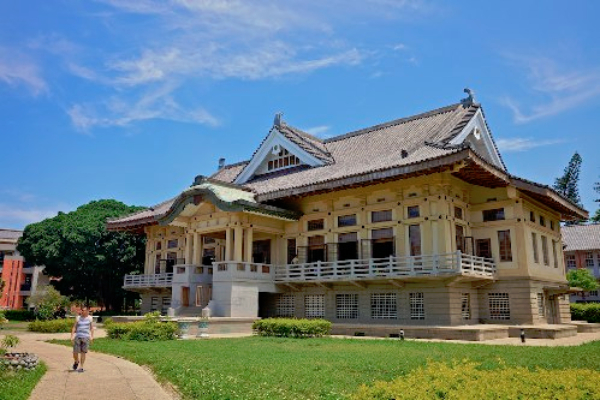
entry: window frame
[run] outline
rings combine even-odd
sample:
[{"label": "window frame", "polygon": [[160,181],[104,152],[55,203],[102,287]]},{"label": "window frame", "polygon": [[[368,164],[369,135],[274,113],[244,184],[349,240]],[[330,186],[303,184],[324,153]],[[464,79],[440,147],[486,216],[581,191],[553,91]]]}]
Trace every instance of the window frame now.
[{"label": "window frame", "polygon": [[501,221],[506,219],[505,210],[503,207],[501,208],[482,210],[482,218],[483,222],[486,222]]}]

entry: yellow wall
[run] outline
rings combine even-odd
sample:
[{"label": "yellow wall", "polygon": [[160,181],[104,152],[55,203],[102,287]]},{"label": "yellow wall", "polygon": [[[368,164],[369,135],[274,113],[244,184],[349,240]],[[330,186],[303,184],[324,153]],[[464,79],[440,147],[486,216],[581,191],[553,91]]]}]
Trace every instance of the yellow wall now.
[{"label": "yellow wall", "polygon": [[[178,227],[147,227],[148,241],[148,263],[145,273],[153,273],[154,248],[156,240],[164,240],[162,252],[166,253],[166,241],[173,237],[180,237],[179,255],[189,260],[192,253],[193,235],[243,228],[243,238],[252,230],[253,239],[268,238],[272,240],[272,264],[282,264],[286,262],[288,238],[296,238],[298,246],[306,246],[310,235],[325,235],[325,243],[336,243],[338,235],[345,232],[358,232],[358,240],[370,238],[371,229],[393,228],[397,256],[409,255],[408,227],[413,224],[419,224],[421,228],[422,255],[456,252],[456,224],[464,225],[464,235],[479,239],[490,238],[499,278],[532,277],[564,282],[564,270],[562,249],[560,245],[559,213],[525,196],[513,187],[492,189],[468,184],[444,172],[431,175],[340,191],[335,191],[299,199],[292,199],[285,203],[286,208],[302,211],[304,215],[300,220],[291,222],[252,214],[223,212],[208,203],[197,206],[188,206],[174,222]],[[499,262],[498,235],[499,230],[510,230],[512,255],[512,262]],[[482,210],[504,207],[505,221],[483,222]],[[392,221],[371,223],[371,211],[392,210]],[[337,227],[338,215],[357,214],[357,225],[350,227]],[[307,221],[321,218],[325,221],[324,230],[307,232]],[[544,266],[541,244],[541,235],[548,237],[549,266]],[[531,232],[537,232],[539,263],[534,262]],[[407,219],[408,206],[420,206],[420,218]],[[456,219],[454,211],[455,206],[463,209],[463,219]],[[554,267],[553,240],[557,248],[557,268]],[[547,227],[542,227],[539,223],[539,215],[544,215]],[[535,211],[536,222],[529,222],[529,211]],[[243,250],[245,255],[247,244],[244,240]],[[554,224],[554,229],[550,230],[550,221]]]}]

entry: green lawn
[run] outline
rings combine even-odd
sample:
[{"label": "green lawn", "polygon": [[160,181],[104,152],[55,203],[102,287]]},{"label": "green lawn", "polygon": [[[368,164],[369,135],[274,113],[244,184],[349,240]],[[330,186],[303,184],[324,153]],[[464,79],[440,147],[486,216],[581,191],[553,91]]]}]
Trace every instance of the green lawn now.
[{"label": "green lawn", "polygon": [[387,340],[319,339],[292,339],[252,337],[251,338],[153,342],[134,342],[105,339],[95,340],[92,350],[120,355],[138,364],[150,366],[159,377],[174,384],[187,399],[340,399],[356,391],[362,383],[370,383],[376,380],[390,380],[425,364],[427,360],[446,361],[468,359],[481,363],[484,369],[495,369],[501,359],[509,366],[539,367],[549,369],[580,368],[600,371],[600,341],[575,347],[540,347],[498,346]]},{"label": "green lawn", "polygon": [[0,400],[24,400],[28,399],[34,387],[39,381],[46,371],[45,365],[41,363],[34,371],[11,372],[4,370],[0,370]]}]

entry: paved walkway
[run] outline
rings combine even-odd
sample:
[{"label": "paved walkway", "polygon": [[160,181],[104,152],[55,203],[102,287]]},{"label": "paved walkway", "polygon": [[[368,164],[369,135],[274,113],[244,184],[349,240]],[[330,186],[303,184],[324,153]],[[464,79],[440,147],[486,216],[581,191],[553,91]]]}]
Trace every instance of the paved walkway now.
[{"label": "paved walkway", "polygon": [[[48,370],[36,387],[29,400],[82,400],[103,400],[107,399],[116,400],[172,400],[178,397],[173,393],[168,393],[156,382],[151,373],[139,366],[123,359],[113,356],[93,352],[89,353],[84,367],[86,372],[80,373],[72,372],[72,354],[69,348],[64,346],[46,343],[43,341],[53,339],[69,339],[71,334],[38,334],[22,332],[14,332],[22,340],[16,350],[36,353],[48,365]],[[96,337],[103,337],[103,330],[99,329],[96,333]]]}]

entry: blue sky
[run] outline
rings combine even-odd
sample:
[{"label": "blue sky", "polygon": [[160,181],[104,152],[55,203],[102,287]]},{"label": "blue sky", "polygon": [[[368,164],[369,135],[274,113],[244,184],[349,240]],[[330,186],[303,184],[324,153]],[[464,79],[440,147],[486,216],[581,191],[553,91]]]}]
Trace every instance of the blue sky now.
[{"label": "blue sky", "polygon": [[323,137],[327,137],[457,102],[464,87],[471,87],[484,107],[488,121],[511,173],[549,185],[560,175],[574,151],[580,151],[583,161],[580,191],[585,205],[592,213],[597,208],[592,184],[600,179],[599,143],[600,107],[600,53],[599,2],[520,2],[439,2],[422,0],[304,1],[147,0],[59,1],[1,1],[0,7],[0,134],[2,145],[2,185],[0,189],[0,227],[22,228],[27,224],[99,198],[114,198],[129,204],[150,206],[173,196],[192,182],[195,175],[213,173],[221,156],[232,162],[247,159],[267,133],[276,111],[283,111],[286,122]]}]

